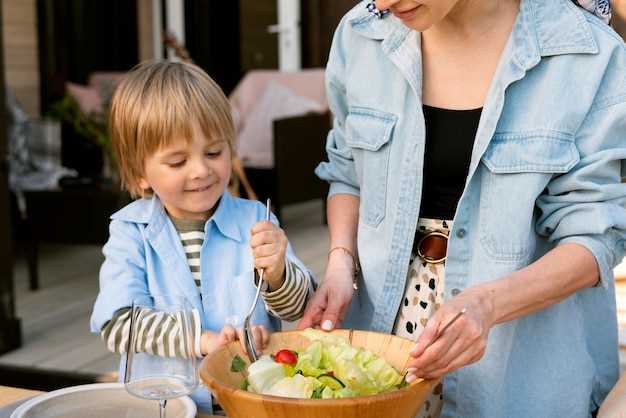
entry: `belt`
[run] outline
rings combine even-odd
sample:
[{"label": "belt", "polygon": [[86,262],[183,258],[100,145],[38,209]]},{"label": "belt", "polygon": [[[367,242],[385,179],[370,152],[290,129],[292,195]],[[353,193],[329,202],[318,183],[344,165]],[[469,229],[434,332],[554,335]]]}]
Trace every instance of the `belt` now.
[{"label": "belt", "polygon": [[416,254],[425,262],[433,264],[443,263],[446,259],[448,236],[444,233],[436,231],[426,232],[418,230],[415,236],[413,247],[413,253]]}]

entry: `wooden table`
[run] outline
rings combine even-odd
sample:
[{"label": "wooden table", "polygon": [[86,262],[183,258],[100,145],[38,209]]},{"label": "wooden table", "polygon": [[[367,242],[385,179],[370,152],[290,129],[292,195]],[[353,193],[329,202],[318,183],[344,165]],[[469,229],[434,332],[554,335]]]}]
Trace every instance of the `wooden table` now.
[{"label": "wooden table", "polygon": [[25,398],[32,397],[43,392],[38,391],[22,389],[4,386],[0,386],[0,408],[1,408]]},{"label": "wooden table", "polygon": [[[4,386],[0,386],[0,408],[8,405],[23,399],[34,396],[44,392],[36,391]],[[199,415],[198,418],[223,418],[225,417],[220,417],[205,415]]]}]

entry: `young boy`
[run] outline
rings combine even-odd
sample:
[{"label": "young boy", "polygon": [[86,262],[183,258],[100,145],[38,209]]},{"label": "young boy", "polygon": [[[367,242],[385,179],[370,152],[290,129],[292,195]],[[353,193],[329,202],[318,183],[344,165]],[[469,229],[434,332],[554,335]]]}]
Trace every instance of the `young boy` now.
[{"label": "young boy", "polygon": [[[199,67],[183,63],[160,62],[142,64],[132,71],[117,88],[112,100],[110,123],[111,139],[123,186],[134,196],[142,197],[111,216],[110,239],[103,248],[105,259],[100,272],[100,288],[91,319],[91,331],[101,335],[110,351],[124,352],[129,325],[129,310],[134,300],[148,296],[181,295],[188,299],[194,310],[193,353],[201,357],[238,338],[234,327],[240,327],[255,295],[254,268],[265,269],[264,278],[269,286],[262,292],[265,304],[258,304],[253,316],[255,339],[261,349],[268,341],[268,330],[280,330],[280,319],[291,321],[301,317],[312,286],[311,274],[295,256],[283,231],[274,222],[265,222],[265,205],[231,196],[227,190],[231,172],[234,132],[229,103],[219,87]],[[144,327],[150,321],[150,332],[137,349],[175,356],[171,344],[181,327],[169,326],[165,329],[151,329],[167,322],[148,314],[143,317]]]}]

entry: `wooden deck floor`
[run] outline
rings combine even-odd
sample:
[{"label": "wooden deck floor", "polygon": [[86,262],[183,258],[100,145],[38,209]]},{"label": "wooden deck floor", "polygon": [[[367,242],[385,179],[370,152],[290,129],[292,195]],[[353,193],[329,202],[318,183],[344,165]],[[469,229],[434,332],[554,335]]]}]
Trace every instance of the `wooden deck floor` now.
[{"label": "wooden deck floor", "polygon": [[[23,347],[0,357],[0,364],[35,367],[44,369],[95,374],[103,374],[117,370],[118,356],[108,352],[99,338],[89,332],[89,316],[98,291],[98,271],[103,258],[100,247],[92,246],[42,245],[40,253],[40,290],[32,292],[28,289],[27,269],[23,257],[17,257],[15,269],[15,280],[17,315],[22,321]],[[326,227],[322,223],[322,204],[318,200],[284,208],[284,228],[299,258],[312,269],[317,278],[321,277],[325,268],[328,241]]]}]

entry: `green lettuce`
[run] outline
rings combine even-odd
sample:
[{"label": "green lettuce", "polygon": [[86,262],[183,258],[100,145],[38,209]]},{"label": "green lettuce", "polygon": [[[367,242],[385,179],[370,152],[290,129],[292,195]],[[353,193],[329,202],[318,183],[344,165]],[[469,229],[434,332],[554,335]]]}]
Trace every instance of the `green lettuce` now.
[{"label": "green lettuce", "polygon": [[[312,341],[308,347],[298,353],[298,362],[293,366],[276,363],[270,356],[264,356],[248,368],[249,390],[254,392],[294,398],[311,398],[332,399],[376,394],[401,387],[404,378],[385,359],[368,350],[351,346],[347,339],[320,331],[308,329],[302,333]],[[328,378],[339,381],[345,387],[339,387],[339,383]]]},{"label": "green lettuce", "polygon": [[316,377],[325,373],[326,373],[326,369],[322,366],[323,346],[320,341],[314,341],[307,349],[300,353],[298,353],[298,360],[295,366],[296,373],[299,369],[306,376]]},{"label": "green lettuce", "polygon": [[258,393],[265,393],[277,382],[286,376],[286,371],[282,364],[275,362],[269,355],[263,355],[260,359],[253,363],[248,368],[248,374],[249,390]]},{"label": "green lettuce", "polygon": [[291,377],[285,377],[277,382],[268,390],[263,392],[264,394],[278,396],[293,398],[303,398],[308,399],[312,397],[313,393],[317,388],[321,387],[321,383],[316,378],[303,376],[299,374],[297,374]]}]

